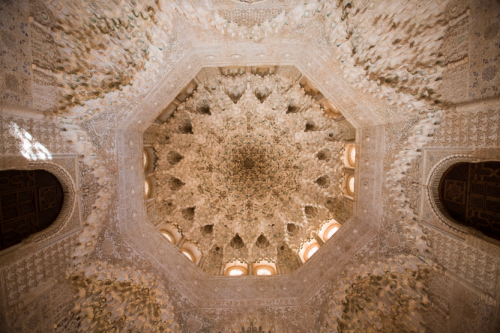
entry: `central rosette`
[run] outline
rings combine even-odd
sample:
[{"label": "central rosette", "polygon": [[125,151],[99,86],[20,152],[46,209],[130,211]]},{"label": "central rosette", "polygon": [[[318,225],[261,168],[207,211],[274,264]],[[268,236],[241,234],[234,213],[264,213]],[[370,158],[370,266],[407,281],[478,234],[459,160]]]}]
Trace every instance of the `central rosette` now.
[{"label": "central rosette", "polygon": [[248,169],[252,169],[253,168],[255,164],[251,158],[247,158],[246,160],[245,158],[244,164],[243,162],[244,167]]},{"label": "central rosette", "polygon": [[[235,135],[231,141],[223,145],[223,149],[216,155],[218,159],[214,166],[215,172],[224,177],[219,184],[224,184],[226,195],[236,200],[257,200],[267,202],[274,201],[283,196],[289,196],[290,191],[296,192],[300,187],[299,182],[296,176],[301,173],[297,165],[293,169],[293,159],[296,159],[296,147],[277,143],[275,139],[264,134]],[[294,169],[295,173],[289,174]]]},{"label": "central rosette", "polygon": [[231,152],[230,162],[228,166],[228,182],[231,186],[232,190],[237,191],[243,194],[247,197],[251,197],[267,189],[271,189],[278,169],[274,164],[277,164],[268,155],[272,149],[261,146],[265,144],[258,145],[247,143],[241,147],[235,148]]}]

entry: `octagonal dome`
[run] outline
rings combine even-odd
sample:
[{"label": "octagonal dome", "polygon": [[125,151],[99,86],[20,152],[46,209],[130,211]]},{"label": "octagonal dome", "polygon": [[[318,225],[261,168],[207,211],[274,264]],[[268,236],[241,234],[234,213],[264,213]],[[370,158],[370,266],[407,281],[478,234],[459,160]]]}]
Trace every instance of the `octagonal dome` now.
[{"label": "octagonal dome", "polygon": [[[239,260],[248,264],[264,260],[276,263],[280,274],[291,273],[299,267],[298,255],[304,245],[320,233],[323,227],[333,221],[345,223],[352,213],[352,200],[343,195],[344,165],[342,158],[345,144],[355,138],[355,130],[307,79],[296,68],[289,66],[243,67],[203,68],[186,88],[144,133],[145,149],[153,149],[155,156],[154,178],[156,183],[156,196],[148,206],[148,220],[154,225],[163,228],[165,224],[173,226],[189,241],[196,245],[203,254],[202,269],[210,275],[219,275],[225,263]],[[235,247],[233,241],[237,236],[242,246]]]},{"label": "octagonal dome", "polygon": [[[498,332],[500,277],[498,232],[499,82],[500,4],[495,0],[323,0],[319,1],[280,0],[13,0],[0,2],[1,97],[0,114],[0,223],[0,331],[249,333],[374,332]],[[37,169],[55,176],[62,187],[57,189],[36,179]],[[55,207],[62,203],[59,216],[51,223],[37,219]]]}]

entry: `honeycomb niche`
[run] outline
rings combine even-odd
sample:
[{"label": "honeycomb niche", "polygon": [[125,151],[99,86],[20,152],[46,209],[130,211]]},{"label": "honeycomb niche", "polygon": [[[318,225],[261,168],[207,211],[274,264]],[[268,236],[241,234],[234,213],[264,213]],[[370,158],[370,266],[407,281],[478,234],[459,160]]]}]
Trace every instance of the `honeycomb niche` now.
[{"label": "honeycomb niche", "polygon": [[[331,171],[340,169],[342,149],[346,142],[354,138],[355,130],[320,93],[309,88],[309,81],[294,67],[267,66],[269,68],[243,67],[229,70],[225,68],[204,68],[144,133],[148,143],[154,150],[157,158],[155,173],[159,200],[148,205],[148,221],[167,220],[179,228],[186,240],[196,245],[207,260],[201,260],[201,268],[210,275],[219,275],[223,272],[213,265],[222,267],[227,263],[239,260],[248,264],[266,260],[275,264],[281,274],[293,272],[301,263],[296,257],[305,243],[314,237],[325,223],[333,219],[344,221],[351,215],[352,201],[344,197],[341,188],[343,173]],[[321,204],[336,198],[337,209]],[[285,248],[296,255],[283,256],[281,248]],[[291,268],[280,271],[279,267]],[[336,133],[334,140],[330,133]],[[337,214],[340,208],[344,214]]]}]

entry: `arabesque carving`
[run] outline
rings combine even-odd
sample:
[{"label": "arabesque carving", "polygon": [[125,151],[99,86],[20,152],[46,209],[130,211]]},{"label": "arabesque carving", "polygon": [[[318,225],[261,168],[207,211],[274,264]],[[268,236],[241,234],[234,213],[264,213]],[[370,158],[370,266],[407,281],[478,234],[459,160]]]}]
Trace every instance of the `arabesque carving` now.
[{"label": "arabesque carving", "polygon": [[[158,184],[159,214],[178,227],[187,239],[197,244],[202,253],[208,254],[215,245],[221,247],[222,263],[238,259],[247,262],[255,262],[263,259],[277,261],[278,244],[285,243],[296,252],[323,224],[332,219],[346,220],[349,216],[336,216],[333,201],[342,199],[340,184],[343,178],[340,151],[343,146],[343,134],[336,123],[311,96],[307,95],[294,77],[273,74],[264,76],[245,74],[234,76],[209,76],[184,102],[180,103],[171,118],[159,128],[153,128],[158,140],[154,145],[157,156],[155,174]],[[206,223],[213,223],[213,231],[208,238],[200,232]],[[295,223],[298,232],[291,237],[286,229],[289,223]],[[316,159],[317,154],[328,152],[328,159]],[[235,237],[241,237],[243,246],[233,245]],[[265,237],[267,246],[258,246],[259,237]],[[290,264],[282,263],[291,269],[296,267],[295,257]],[[282,261],[288,256],[281,256]]]},{"label": "arabesque carving", "polygon": [[[0,319],[0,331],[112,331],[114,326],[123,330],[207,332],[281,332],[358,331],[499,332],[498,245],[472,233],[466,234],[441,223],[427,204],[425,178],[437,160],[453,154],[472,154],[473,158],[498,157],[498,110],[499,6],[497,0],[418,0],[322,1],[274,0],[175,0],[115,1],[19,0],[0,3],[1,101],[0,167],[30,167],[21,155],[42,156],[41,144],[52,154],[78,154],[75,189],[82,193],[83,230],[12,249],[1,258]],[[239,258],[248,263],[265,258],[276,264],[277,276],[221,276],[225,262]],[[303,264],[296,253],[332,217],[343,225],[315,256]],[[145,201],[141,156],[143,145],[156,145],[158,196]],[[340,156],[345,139],[356,145],[355,192],[351,199],[341,195],[342,167]],[[176,244],[169,243],[157,230],[167,221],[178,226],[184,237]],[[203,252],[198,267],[179,252],[183,244],[195,245]],[[13,121],[30,136],[16,137],[11,130]],[[264,174],[287,181],[276,185],[258,176]],[[428,148],[451,150],[420,158]]]}]

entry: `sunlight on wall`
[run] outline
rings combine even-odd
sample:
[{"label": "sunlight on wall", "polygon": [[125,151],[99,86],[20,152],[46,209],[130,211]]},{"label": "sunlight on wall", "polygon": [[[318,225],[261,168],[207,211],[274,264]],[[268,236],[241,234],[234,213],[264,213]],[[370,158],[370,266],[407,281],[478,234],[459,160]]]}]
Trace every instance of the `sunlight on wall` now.
[{"label": "sunlight on wall", "polygon": [[30,133],[25,130],[20,128],[16,123],[10,122],[10,131],[12,135],[20,140],[21,144],[20,151],[23,156],[29,160],[35,161],[39,159],[42,160],[51,160],[52,156],[46,147],[40,143],[35,141]]}]

